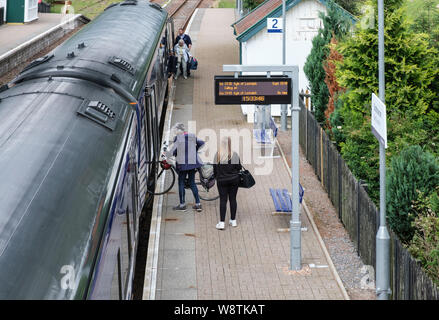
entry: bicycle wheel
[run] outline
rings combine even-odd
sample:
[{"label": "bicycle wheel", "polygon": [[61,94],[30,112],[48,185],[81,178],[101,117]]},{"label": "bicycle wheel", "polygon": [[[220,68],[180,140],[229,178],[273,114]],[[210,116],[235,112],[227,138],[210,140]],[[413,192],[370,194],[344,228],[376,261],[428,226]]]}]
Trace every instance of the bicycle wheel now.
[{"label": "bicycle wheel", "polygon": [[199,173],[196,180],[196,183],[200,199],[207,201],[212,201],[218,199],[219,197],[218,189],[216,185],[214,185],[210,188],[206,188],[201,182],[200,180]]},{"label": "bicycle wheel", "polygon": [[158,166],[159,170],[160,170],[157,176],[156,183],[161,183],[160,178],[165,171],[167,172],[166,176],[164,180],[163,191],[159,192],[155,192],[155,186],[153,186],[153,190],[148,189],[147,192],[153,195],[162,195],[170,191],[174,185],[175,181],[175,173],[173,169],[167,169],[167,170]]}]

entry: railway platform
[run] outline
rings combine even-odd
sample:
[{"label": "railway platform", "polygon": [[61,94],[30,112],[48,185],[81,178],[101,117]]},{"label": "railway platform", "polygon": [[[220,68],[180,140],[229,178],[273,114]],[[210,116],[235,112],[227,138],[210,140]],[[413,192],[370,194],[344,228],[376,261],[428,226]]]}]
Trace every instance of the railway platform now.
[{"label": "railway platform", "polygon": [[62,16],[61,14],[45,13],[39,13],[39,19],[27,24],[5,24],[0,27],[0,56],[26,42],[60,24]]},{"label": "railway platform", "polygon": [[[185,212],[172,211],[172,207],[178,203],[177,183],[166,195],[155,197],[149,237],[147,262],[144,283],[143,300],[175,299],[189,300],[224,299],[263,299],[297,300],[310,299],[350,299],[334,267],[306,206],[301,208],[302,234],[302,270],[295,272],[288,270],[290,255],[290,232],[278,232],[282,228],[288,228],[290,217],[273,215],[274,208],[269,189],[273,187],[291,189],[291,177],[284,157],[273,158],[272,174],[254,175],[257,184],[251,189],[240,189],[238,195],[237,228],[228,227],[221,231],[214,228],[219,219],[219,201],[202,202],[203,211],[198,213],[189,209]],[[198,70],[192,72],[191,77],[185,80],[181,77],[175,82],[165,124],[164,139],[169,138],[169,128],[176,122],[196,121],[196,133],[203,129],[212,129],[219,134],[220,129],[253,129],[252,124],[248,124],[239,106],[214,105],[213,83],[214,75],[222,75],[222,64],[239,64],[239,48],[230,26],[236,19],[234,9],[202,9],[198,8],[187,30],[193,41],[192,53],[199,61]],[[257,165],[252,163],[244,166],[254,174]],[[187,191],[188,209],[193,201],[191,193]]]}]

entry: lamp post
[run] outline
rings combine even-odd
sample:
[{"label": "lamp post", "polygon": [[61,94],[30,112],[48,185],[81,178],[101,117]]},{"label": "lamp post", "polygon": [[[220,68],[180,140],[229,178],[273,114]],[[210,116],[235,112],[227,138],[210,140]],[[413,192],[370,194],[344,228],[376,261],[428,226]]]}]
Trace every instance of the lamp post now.
[{"label": "lamp post", "polygon": [[[380,141],[379,145],[380,173],[380,225],[376,237],[376,288],[377,298],[380,300],[388,300],[390,293],[390,263],[389,259],[390,239],[386,224],[386,174],[385,151],[385,145]],[[385,74],[384,51],[384,0],[378,0],[378,34],[379,78],[379,97],[383,104],[385,104]]]}]

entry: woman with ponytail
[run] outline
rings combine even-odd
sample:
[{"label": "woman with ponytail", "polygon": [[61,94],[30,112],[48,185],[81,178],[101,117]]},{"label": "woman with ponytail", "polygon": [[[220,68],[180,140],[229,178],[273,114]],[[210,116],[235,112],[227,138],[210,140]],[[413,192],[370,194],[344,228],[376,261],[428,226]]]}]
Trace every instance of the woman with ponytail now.
[{"label": "woman with ponytail", "polygon": [[231,215],[229,224],[234,227],[238,226],[236,220],[237,203],[236,199],[240,178],[239,173],[242,167],[240,162],[240,158],[236,152],[232,152],[231,147],[231,137],[224,137],[221,142],[218,151],[215,155],[214,162],[214,176],[215,176],[220,197],[220,220],[216,227],[217,229],[222,230],[225,228],[225,220],[227,204],[228,200],[230,203],[230,213]]}]

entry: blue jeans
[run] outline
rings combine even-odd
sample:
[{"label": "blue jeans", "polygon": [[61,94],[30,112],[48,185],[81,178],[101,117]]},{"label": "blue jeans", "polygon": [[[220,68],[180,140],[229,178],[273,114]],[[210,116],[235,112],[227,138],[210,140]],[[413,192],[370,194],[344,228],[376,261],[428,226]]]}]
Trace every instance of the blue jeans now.
[{"label": "blue jeans", "polygon": [[180,200],[180,204],[184,204],[185,202],[185,181],[187,175],[189,179],[189,181],[190,187],[194,196],[196,203],[200,203],[200,200],[197,187],[195,183],[195,177],[196,169],[192,169],[194,170],[183,171],[179,171],[178,174],[179,196]]}]

